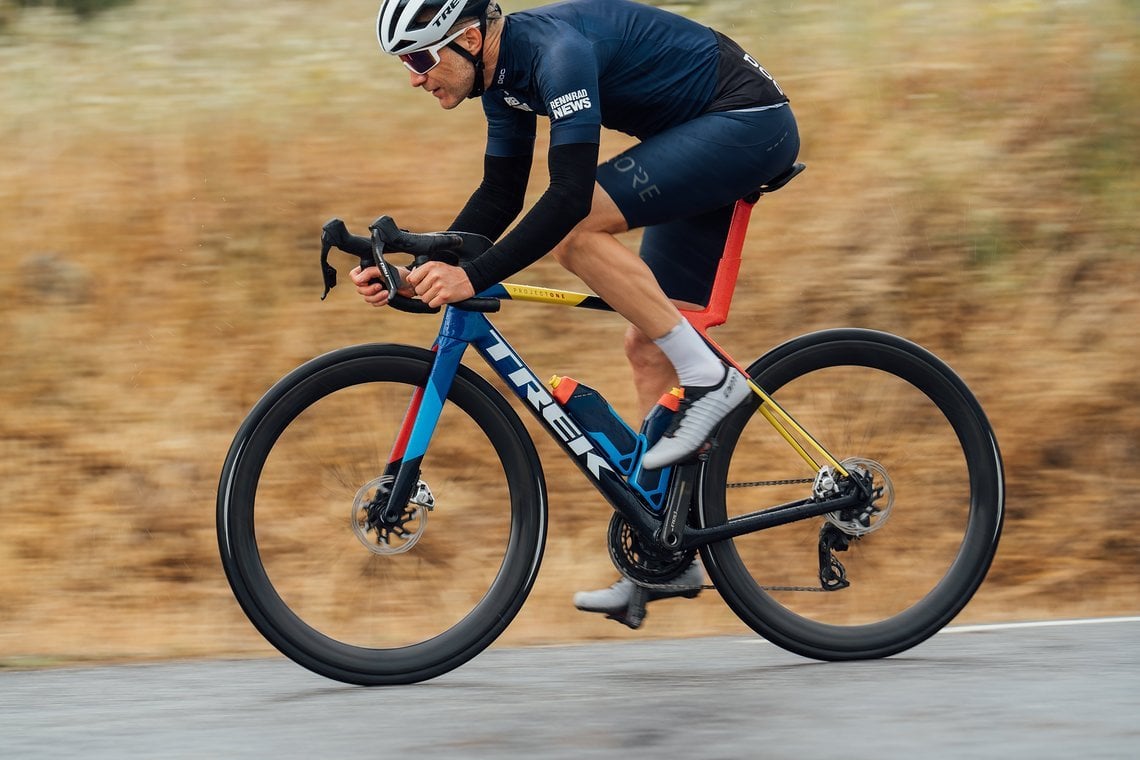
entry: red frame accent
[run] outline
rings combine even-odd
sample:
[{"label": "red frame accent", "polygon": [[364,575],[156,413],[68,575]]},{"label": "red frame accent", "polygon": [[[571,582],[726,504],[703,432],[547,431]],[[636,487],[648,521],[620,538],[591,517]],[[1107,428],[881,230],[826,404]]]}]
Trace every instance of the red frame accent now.
[{"label": "red frame accent", "polygon": [[681,310],[682,314],[698,332],[707,338],[706,333],[708,329],[726,322],[739,272],[742,251],[752,210],[756,202],[742,199],[736,202],[727,237],[724,251],[717,270],[707,306],[701,310]]},{"label": "red frame accent", "polygon": [[[410,402],[388,460],[389,464],[395,463],[404,457],[413,427],[421,406],[425,391],[425,386],[419,386],[414,392]],[[433,353],[438,353],[438,345],[433,345],[431,349]]]},{"label": "red frame accent", "polygon": [[414,393],[387,463],[391,464],[400,460],[404,457],[416,417],[419,411],[425,391],[424,387],[418,387]]}]

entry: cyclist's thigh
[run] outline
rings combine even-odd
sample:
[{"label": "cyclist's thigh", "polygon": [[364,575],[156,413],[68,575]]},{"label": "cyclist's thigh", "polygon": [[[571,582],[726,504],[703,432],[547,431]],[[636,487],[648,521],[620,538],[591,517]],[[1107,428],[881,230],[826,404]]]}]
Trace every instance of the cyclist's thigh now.
[{"label": "cyclist's thigh", "polygon": [[693,120],[652,136],[598,167],[597,180],[625,217],[630,228],[649,226],[708,212],[730,204],[786,170],[794,163],[799,147],[798,131],[790,105],[764,110],[705,114]]},{"label": "cyclist's thigh", "polygon": [[653,272],[663,291],[672,299],[700,305],[707,304],[732,217],[733,205],[728,205],[703,214],[645,227],[639,254]]}]

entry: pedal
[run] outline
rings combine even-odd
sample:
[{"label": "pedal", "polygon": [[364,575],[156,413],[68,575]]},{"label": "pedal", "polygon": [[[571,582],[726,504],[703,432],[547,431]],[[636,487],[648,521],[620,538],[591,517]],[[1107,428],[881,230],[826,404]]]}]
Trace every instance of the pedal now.
[{"label": "pedal", "polygon": [[628,604],[624,611],[620,613],[610,613],[606,615],[607,619],[614,620],[634,630],[640,628],[646,616],[646,603],[648,599],[648,590],[639,585],[635,585]]}]

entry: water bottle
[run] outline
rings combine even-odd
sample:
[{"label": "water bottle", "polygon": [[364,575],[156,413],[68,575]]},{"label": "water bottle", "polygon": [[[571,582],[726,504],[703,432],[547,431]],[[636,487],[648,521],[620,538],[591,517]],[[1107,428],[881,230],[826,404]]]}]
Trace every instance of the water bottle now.
[{"label": "water bottle", "polygon": [[[640,435],[645,441],[646,451],[658,441],[668,427],[679,408],[683,393],[681,389],[675,388],[660,398],[658,402],[646,417],[641,428]],[[632,482],[646,499],[655,513],[663,509],[668,489],[671,468],[667,467],[660,470],[644,470],[639,467],[632,478]]]},{"label": "water bottle", "polygon": [[680,402],[683,397],[683,390],[679,388],[674,388],[669,392],[663,395],[644,420],[641,429],[641,435],[646,439],[647,449],[655,444],[660,438],[668,427],[679,408]]},{"label": "water bottle", "polygon": [[554,376],[549,383],[553,396],[588,436],[603,452],[621,474],[627,476],[631,473],[639,451],[640,439],[597,391],[568,377]]}]

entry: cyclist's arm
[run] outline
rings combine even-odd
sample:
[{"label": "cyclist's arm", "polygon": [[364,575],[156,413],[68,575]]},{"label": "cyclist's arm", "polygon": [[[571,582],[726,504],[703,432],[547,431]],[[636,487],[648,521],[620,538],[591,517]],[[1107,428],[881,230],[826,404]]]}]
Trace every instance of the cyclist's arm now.
[{"label": "cyclist's arm", "polygon": [[588,214],[591,208],[599,149],[598,142],[552,145],[548,157],[550,184],[541,198],[510,233],[480,256],[461,265],[477,293],[518,272],[550,251]]},{"label": "cyclist's arm", "polygon": [[483,180],[454,221],[448,229],[481,234],[491,240],[496,240],[523,209],[533,155],[529,154],[508,156],[485,155]]},{"label": "cyclist's arm", "polygon": [[[535,58],[529,65],[533,66],[536,95],[546,107],[542,110],[550,119],[550,146],[548,154],[550,185],[540,199],[511,232],[479,257],[462,265],[477,293],[528,266],[552,250],[590,211],[594,192],[601,126],[598,74],[592,42],[567,26],[534,50]],[[489,126],[489,153],[507,155],[533,152],[535,114],[508,107],[497,99],[484,97]]]}]

